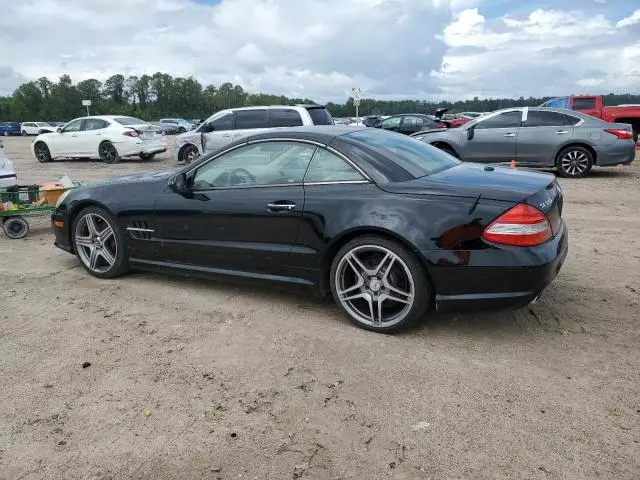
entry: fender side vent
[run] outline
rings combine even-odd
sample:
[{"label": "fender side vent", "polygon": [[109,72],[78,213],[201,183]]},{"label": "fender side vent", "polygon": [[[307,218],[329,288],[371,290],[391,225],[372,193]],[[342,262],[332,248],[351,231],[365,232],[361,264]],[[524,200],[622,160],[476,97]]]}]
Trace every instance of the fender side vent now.
[{"label": "fender side vent", "polygon": [[138,222],[132,222],[126,229],[134,239],[141,240],[150,240],[154,231],[153,229],[150,229],[148,223],[144,221],[140,221]]}]

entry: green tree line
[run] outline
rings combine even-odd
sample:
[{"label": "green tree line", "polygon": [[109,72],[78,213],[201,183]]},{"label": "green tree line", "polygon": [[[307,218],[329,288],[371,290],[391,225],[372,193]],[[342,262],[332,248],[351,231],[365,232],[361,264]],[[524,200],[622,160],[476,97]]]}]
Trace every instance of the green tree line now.
[{"label": "green tree line", "polygon": [[[113,75],[103,82],[95,79],[84,80],[74,84],[69,75],[63,75],[55,82],[45,77],[22,84],[9,97],[0,97],[0,121],[66,121],[85,114],[85,109],[81,104],[82,100],[92,100],[91,114],[115,114],[130,115],[149,120],[165,117],[204,118],[219,110],[231,107],[307,103],[316,103],[307,98],[296,98],[260,93],[248,93],[240,86],[228,82],[221,85],[204,85],[194,78],[174,77],[166,73],[158,72],[152,75],[133,76]],[[400,113],[432,113],[438,108],[449,108],[450,112],[473,111],[488,111],[515,106],[533,106],[541,104],[549,98],[483,99],[477,97],[471,100],[451,102],[436,102],[424,100],[387,100],[361,99],[359,115],[392,115]],[[334,117],[347,117],[356,115],[352,98],[347,98],[344,104],[326,103],[327,107]],[[610,94],[604,97],[606,106],[624,103],[640,103],[640,95]]]}]

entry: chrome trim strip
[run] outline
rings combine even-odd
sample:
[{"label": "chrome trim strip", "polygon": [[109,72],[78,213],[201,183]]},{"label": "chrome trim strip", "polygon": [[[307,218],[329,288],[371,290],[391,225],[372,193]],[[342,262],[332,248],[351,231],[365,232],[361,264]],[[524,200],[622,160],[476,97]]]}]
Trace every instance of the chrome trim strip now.
[{"label": "chrome trim strip", "polygon": [[372,183],[367,180],[351,180],[349,181],[329,181],[323,182],[325,181],[315,182],[305,182],[304,184],[305,186],[322,185],[346,184],[368,184]]},{"label": "chrome trim strip", "polygon": [[128,231],[147,232],[152,233],[156,231],[152,229],[128,227],[125,229]]}]

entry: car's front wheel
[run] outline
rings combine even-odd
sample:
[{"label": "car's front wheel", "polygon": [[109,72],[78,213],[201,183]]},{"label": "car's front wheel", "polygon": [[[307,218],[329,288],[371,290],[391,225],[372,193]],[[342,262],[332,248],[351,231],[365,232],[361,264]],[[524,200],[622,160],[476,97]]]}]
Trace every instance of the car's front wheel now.
[{"label": "car's front wheel", "polygon": [[584,178],[589,172],[593,165],[593,154],[587,149],[578,145],[567,147],[558,154],[557,161],[557,165],[558,172],[562,177],[571,178]]},{"label": "car's front wheel", "polygon": [[74,249],[84,268],[92,275],[102,278],[111,278],[125,273],[128,268],[128,257],[123,236],[114,219],[105,209],[92,206],[84,209],[76,216],[72,225],[72,237]]},{"label": "car's front wheel", "polygon": [[34,151],[35,155],[39,162],[46,163],[52,160],[49,148],[44,142],[37,142],[34,146]]},{"label": "car's front wheel", "polygon": [[108,141],[104,141],[106,142],[101,143],[99,147],[99,153],[101,160],[108,164],[116,163],[120,161],[120,157],[117,150],[113,144]]},{"label": "car's front wheel", "polygon": [[194,145],[188,145],[182,150],[181,161],[187,164],[194,162],[200,155],[198,148]]},{"label": "car's front wheel", "polygon": [[430,287],[425,271],[417,258],[403,246],[386,238],[372,235],[367,235],[353,239],[342,247],[334,259],[331,267],[330,280],[333,297],[344,314],[358,326],[365,329],[380,332],[387,332],[411,326],[421,318],[429,305],[430,297]]}]

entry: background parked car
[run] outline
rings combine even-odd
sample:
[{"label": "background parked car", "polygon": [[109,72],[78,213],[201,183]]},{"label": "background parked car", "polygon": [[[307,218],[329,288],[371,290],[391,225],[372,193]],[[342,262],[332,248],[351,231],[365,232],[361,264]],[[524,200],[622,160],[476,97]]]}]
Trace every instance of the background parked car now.
[{"label": "background parked car", "polygon": [[7,158],[3,145],[0,140],[0,187],[6,187],[16,185],[17,181],[17,176],[16,171],[12,162]]},{"label": "background parked car", "polygon": [[0,122],[0,135],[4,136],[15,135],[20,135],[21,133],[20,124],[17,122]]},{"label": "background parked car", "polygon": [[227,144],[254,133],[272,128],[285,127],[324,125],[334,125],[333,119],[324,106],[319,105],[307,104],[308,105],[286,106],[246,107],[223,110],[214,114],[193,131],[184,133],[176,137],[172,149],[172,154],[176,161],[189,163],[201,155],[218,149]]},{"label": "background parked car", "polygon": [[188,121],[184,119],[160,119],[159,122],[165,124],[175,125],[177,127],[178,133],[184,133],[193,130],[195,127],[193,123]]},{"label": "background parked car", "polygon": [[518,166],[551,168],[556,167],[561,176],[577,178],[584,177],[594,165],[607,166],[631,163],[635,156],[635,144],[630,125],[605,122],[594,117],[563,109],[555,109],[523,107],[500,110],[478,118],[459,128],[437,131],[420,132],[413,137],[427,142],[465,161],[489,163],[506,163],[516,159]]},{"label": "background parked car", "polygon": [[53,132],[57,129],[53,126],[46,122],[25,122],[21,124],[21,135],[39,135],[43,133],[48,133]]},{"label": "background parked car", "polygon": [[604,106],[603,98],[599,95],[581,95],[577,96],[560,97],[549,100],[540,106],[547,107],[569,109],[577,111],[603,120],[609,122],[630,124],[633,130],[633,138],[635,142],[638,142],[640,131],[640,105],[621,105],[608,107]]},{"label": "background parked car", "polygon": [[374,128],[380,128],[385,130],[392,131],[408,135],[427,129],[435,129],[444,128],[445,125],[432,119],[428,115],[420,114],[402,114],[389,117],[383,120],[379,120],[374,124]]},{"label": "background parked car", "polygon": [[119,116],[92,116],[75,119],[65,125],[60,132],[47,133],[39,135],[32,144],[32,153],[42,163],[58,158],[100,158],[106,163],[116,163],[123,157],[137,156],[143,160],[150,160],[158,153],[166,151],[165,143],[161,136],[156,133],[158,128],[145,121],[133,117]]},{"label": "background parked car", "polygon": [[65,122],[55,121],[49,121],[51,122],[46,122],[48,123],[56,129],[65,125]]},{"label": "background parked car", "polygon": [[167,122],[163,123],[158,121],[150,122],[150,123],[158,128],[162,135],[174,135],[179,133],[179,128],[177,124]]}]

